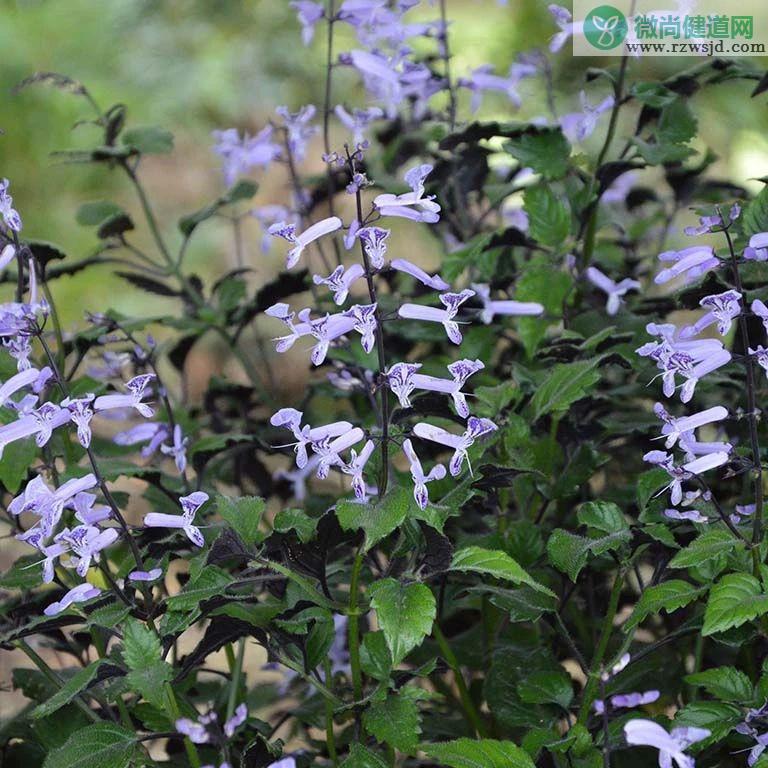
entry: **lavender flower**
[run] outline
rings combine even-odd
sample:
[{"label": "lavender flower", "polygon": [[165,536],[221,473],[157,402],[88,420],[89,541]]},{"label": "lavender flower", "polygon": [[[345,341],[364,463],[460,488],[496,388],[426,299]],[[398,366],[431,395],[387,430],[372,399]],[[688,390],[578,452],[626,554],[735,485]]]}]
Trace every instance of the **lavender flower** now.
[{"label": "lavender flower", "polygon": [[161,451],[164,455],[173,456],[177,470],[180,474],[184,474],[187,464],[187,456],[186,452],[189,438],[184,436],[180,425],[176,424],[173,431],[173,443],[170,445],[164,444],[159,447]]},{"label": "lavender flower", "polygon": [[[417,423],[413,429],[413,433],[420,438],[432,441],[453,449],[454,453],[449,463],[449,471],[454,477],[459,475],[464,461],[468,459],[468,448],[472,446],[478,438],[497,430],[497,426],[492,421],[484,418],[470,417],[467,422],[467,430],[461,435],[456,435],[436,426],[423,422]],[[472,470],[470,465],[470,475]]]},{"label": "lavender flower", "polygon": [[0,181],[0,215],[7,226],[14,232],[21,232],[22,228],[22,223],[20,215],[13,207],[13,200],[8,191],[10,183],[6,178]]},{"label": "lavender flower", "polygon": [[760,318],[767,333],[768,331],[768,308],[762,300],[756,299],[752,301],[750,307],[752,312]]},{"label": "lavender flower", "polygon": [[740,524],[742,522],[742,518],[752,516],[756,509],[756,505],[754,504],[740,505],[735,505],[735,513],[729,516],[731,521],[736,525]]},{"label": "lavender flower", "polygon": [[91,525],[81,525],[71,530],[65,529],[54,537],[54,541],[63,546],[75,555],[71,558],[71,564],[75,567],[78,574],[84,578],[93,559],[97,557],[98,553],[113,543],[118,537],[117,529],[109,528],[103,530]]},{"label": "lavender flower", "polygon": [[331,466],[343,466],[348,463],[341,458],[341,453],[362,440],[365,435],[362,429],[356,427],[333,439],[328,435],[312,443],[312,449],[319,457],[317,475],[318,479],[325,479],[328,475]]},{"label": "lavender flower", "polygon": [[426,484],[434,480],[443,479],[446,475],[445,467],[441,464],[434,466],[429,473],[425,475],[420,461],[414,450],[410,440],[406,439],[403,443],[403,451],[409,460],[411,476],[414,483],[413,497],[420,509],[424,510],[429,502],[428,491]]},{"label": "lavender flower", "polygon": [[390,234],[390,230],[372,226],[362,228],[357,231],[357,235],[363,244],[364,250],[374,268],[381,269],[384,265],[384,260],[387,250],[387,246],[386,241]]},{"label": "lavender flower", "polygon": [[180,497],[179,501],[183,510],[182,515],[177,515],[161,513],[148,513],[144,518],[144,526],[151,527],[181,528],[192,543],[199,547],[204,546],[205,542],[201,532],[193,523],[196,512],[210,498],[206,492],[197,491],[185,496]]},{"label": "lavender flower", "polygon": [[632,279],[626,278],[617,283],[595,267],[589,267],[586,271],[586,276],[589,281],[605,293],[608,297],[606,307],[606,311],[609,316],[613,316],[618,312],[622,302],[622,297],[630,290],[639,290],[641,286],[639,282]]},{"label": "lavender flower", "polygon": [[62,612],[72,605],[78,603],[87,601],[97,596],[101,593],[101,589],[88,583],[83,583],[72,588],[63,596],[61,600],[50,604],[44,609],[45,616],[53,616]]},{"label": "lavender flower", "polygon": [[399,308],[398,313],[401,318],[421,320],[442,323],[450,340],[457,345],[461,343],[462,337],[458,324],[454,319],[460,306],[467,300],[476,294],[473,290],[465,289],[459,293],[444,293],[439,297],[446,309],[441,309],[408,303],[404,304]]},{"label": "lavender flower", "polygon": [[[612,708],[635,708],[642,705],[655,702],[660,696],[659,690],[650,690],[642,693],[637,692],[615,695],[609,699],[609,703]],[[593,704],[593,708],[596,713],[602,715],[605,711],[605,703],[601,700],[596,700]]]},{"label": "lavender flower", "polygon": [[269,234],[281,237],[294,244],[288,251],[286,261],[286,268],[290,269],[297,264],[304,249],[310,244],[325,235],[334,232],[342,227],[342,221],[337,216],[332,216],[315,223],[297,235],[295,225],[284,222],[279,222],[269,227]]},{"label": "lavender flower", "polygon": [[714,231],[719,231],[723,225],[723,221],[721,215],[708,215],[699,217],[699,225],[686,227],[684,230],[685,234],[689,236],[699,236],[705,234],[710,234]]},{"label": "lavender flower", "polygon": [[121,446],[128,446],[146,442],[147,444],[141,451],[142,457],[146,458],[154,454],[160,447],[170,434],[167,425],[156,422],[145,422],[137,425],[125,431],[116,434],[113,438],[114,443]]},{"label": "lavender flower", "polygon": [[751,236],[748,247],[744,251],[743,256],[746,260],[763,261],[768,260],[768,232],[762,232]]},{"label": "lavender flower", "polygon": [[302,27],[302,40],[305,46],[309,45],[312,41],[314,36],[315,26],[324,15],[324,8],[321,3],[310,0],[291,0],[290,7],[297,11],[298,19]]},{"label": "lavender flower", "polygon": [[705,739],[711,735],[710,730],[692,727],[683,727],[675,728],[669,733],[661,726],[653,721],[645,719],[634,719],[624,725],[624,732],[627,743],[631,745],[648,746],[659,750],[659,768],[671,768],[673,760],[679,768],[694,768],[695,764],[694,759],[685,754],[684,750],[692,744]]},{"label": "lavender flower", "polygon": [[387,116],[393,119],[396,115],[398,106],[404,98],[403,90],[400,79],[401,75],[396,68],[396,63],[382,55],[355,49],[348,54],[348,61],[361,75],[366,89],[372,98],[382,103]]},{"label": "lavender flower", "polygon": [[667,518],[675,520],[683,520],[701,524],[706,524],[710,521],[707,517],[697,510],[689,510],[679,511],[671,508],[665,510],[664,514]]},{"label": "lavender flower", "polygon": [[728,454],[723,452],[708,454],[698,458],[681,466],[675,465],[673,456],[662,451],[655,450],[647,453],[643,456],[643,460],[664,469],[671,478],[670,482],[660,493],[666,490],[671,490],[670,498],[673,505],[679,505],[683,498],[682,483],[694,476],[726,464],[729,459]]},{"label": "lavender flower", "polygon": [[310,358],[313,365],[318,366],[324,362],[332,342],[353,330],[356,324],[355,318],[350,314],[351,310],[342,313],[333,315],[327,314],[323,318],[309,321],[309,333],[318,341],[311,351]]},{"label": "lavender flower", "polygon": [[300,108],[297,112],[293,113],[283,106],[277,108],[276,113],[283,118],[287,134],[287,140],[290,151],[296,161],[302,161],[306,155],[307,143],[318,131],[318,127],[309,125],[316,112],[314,105],[307,105]]},{"label": "lavender flower", "polygon": [[365,140],[365,132],[369,125],[376,120],[381,119],[384,115],[383,110],[377,107],[362,108],[354,108],[350,114],[342,105],[336,105],[334,112],[340,121],[352,134],[352,144],[359,147]]},{"label": "lavender flower", "polygon": [[719,334],[725,336],[729,331],[733,321],[741,312],[740,301],[742,297],[740,293],[734,290],[729,290],[720,294],[705,296],[700,301],[700,306],[709,309],[696,323],[681,330],[680,338],[690,338],[697,335],[706,328],[715,323]]},{"label": "lavender flower", "polygon": [[559,123],[565,136],[573,143],[582,142],[592,134],[597,126],[600,115],[612,109],[615,102],[614,96],[608,96],[595,106],[590,104],[584,91],[580,92],[580,101],[583,111],[565,114],[560,119]]},{"label": "lavender flower", "polygon": [[468,78],[460,78],[457,82],[457,86],[466,88],[472,92],[471,109],[473,113],[479,109],[484,91],[497,91],[505,94],[509,100],[515,107],[520,107],[521,99],[517,91],[517,86],[522,79],[536,74],[538,70],[536,65],[516,62],[511,65],[507,77],[494,74],[494,68],[490,65],[483,65],[474,69]]},{"label": "lavender flower", "polygon": [[70,418],[77,428],[78,439],[82,446],[86,448],[90,446],[92,434],[90,424],[94,414],[92,406],[94,399],[94,394],[89,394],[83,397],[74,399],[68,398],[61,402],[62,407],[67,409],[70,413]]},{"label": "lavender flower", "polygon": [[70,418],[69,412],[52,403],[45,403],[38,408],[31,408],[29,413],[8,424],[0,426],[0,459],[5,447],[12,442],[34,436],[38,447],[45,446],[52,435],[53,430],[69,422]]},{"label": "lavender flower", "polygon": [[357,499],[361,501],[365,500],[367,496],[367,491],[363,472],[366,465],[375,448],[375,443],[371,440],[367,440],[359,455],[353,448],[350,452],[351,459],[349,463],[341,465],[341,468],[344,473],[352,476],[352,487]]},{"label": "lavender flower", "polygon": [[175,721],[176,730],[181,734],[185,736],[194,744],[205,744],[211,742],[211,735],[207,726],[217,719],[213,712],[206,716],[202,716],[196,721],[186,718],[180,718]]},{"label": "lavender flower", "polygon": [[163,572],[161,568],[155,568],[148,571],[135,570],[128,574],[128,578],[133,581],[144,582],[151,582],[157,580],[162,576]]},{"label": "lavender flower", "polygon": [[720,421],[728,417],[728,410],[721,406],[716,406],[688,416],[679,418],[672,417],[666,410],[661,403],[655,403],[654,412],[664,423],[662,430],[662,437],[666,437],[665,447],[669,449],[674,446],[677,441],[683,434],[690,433],[702,426]]},{"label": "lavender flower", "polygon": [[445,291],[450,289],[450,284],[446,283],[439,275],[431,276],[422,269],[411,262],[404,259],[393,259],[390,264],[393,269],[410,275],[425,285],[439,291]]},{"label": "lavender flower", "polygon": [[12,263],[16,256],[16,249],[12,243],[8,243],[0,252],[0,270],[4,269],[11,263]]},{"label": "lavender flower", "polygon": [[252,137],[245,133],[242,138],[236,129],[230,129],[222,131],[214,131],[212,135],[216,142],[213,148],[214,152],[222,157],[222,169],[227,187],[231,187],[239,177],[245,175],[254,167],[267,168],[273,161],[281,156],[281,146],[271,140],[274,130],[271,125],[266,125],[256,136]]},{"label": "lavender flower", "polygon": [[549,48],[552,53],[559,52],[565,43],[574,33],[574,26],[572,19],[571,12],[567,9],[561,6],[554,4],[549,4],[548,9],[557,25],[561,30],[551,38]]},{"label": "lavender flower", "polygon": [[320,441],[324,438],[331,437],[337,437],[346,433],[353,428],[352,423],[345,421],[340,421],[312,429],[309,425],[301,426],[302,412],[292,408],[282,408],[271,417],[270,422],[273,426],[286,427],[292,431],[297,443],[292,444],[296,455],[296,464],[299,469],[305,468],[308,462],[307,446]]},{"label": "lavender flower", "polygon": [[338,305],[343,305],[348,296],[351,285],[366,274],[363,268],[360,264],[354,264],[345,270],[344,265],[339,265],[328,277],[324,278],[319,275],[314,275],[313,280],[316,285],[327,285],[334,295],[334,302]]},{"label": "lavender flower", "polygon": [[719,261],[715,255],[712,246],[692,246],[678,251],[667,251],[660,254],[658,258],[663,262],[673,262],[672,266],[660,271],[653,280],[657,284],[663,284],[679,276],[684,276],[687,282],[694,280],[719,265]]},{"label": "lavender flower", "polygon": [[148,385],[155,378],[155,374],[142,374],[134,377],[125,384],[126,394],[103,395],[96,398],[93,404],[93,410],[97,412],[107,410],[121,408],[134,408],[144,417],[151,418],[154,412],[148,404],[142,402]]},{"label": "lavender flower", "polygon": [[758,364],[765,370],[767,379],[768,377],[768,349],[759,344],[756,348],[749,347],[748,350],[749,354],[754,356]]},{"label": "lavender flower", "polygon": [[411,192],[398,195],[385,193],[377,196],[374,200],[374,205],[382,216],[391,216],[407,218],[419,222],[434,223],[439,221],[440,206],[434,202],[434,196],[425,197],[424,179],[431,173],[433,166],[425,164],[410,169],[405,175],[405,181],[411,188]]},{"label": "lavender flower", "polygon": [[49,366],[40,370],[31,367],[23,370],[12,376],[3,383],[0,387],[0,406],[5,405],[15,393],[27,387],[31,387],[35,393],[39,393],[50,379],[53,374]]},{"label": "lavender flower", "polygon": [[361,335],[361,345],[366,353],[370,353],[375,343],[375,335],[378,327],[376,315],[377,307],[377,303],[367,305],[354,305],[348,310],[343,313],[343,317],[353,322],[352,328]]},{"label": "lavender flower", "polygon": [[510,300],[490,300],[490,286],[486,284],[473,283],[472,287],[477,294],[484,306],[480,316],[483,323],[487,325],[492,323],[496,315],[511,316],[541,316],[545,311],[543,305],[535,302],[522,302]]},{"label": "lavender flower", "polygon": [[227,737],[230,738],[234,735],[235,730],[246,721],[248,713],[246,704],[243,703],[238,705],[231,717],[224,722],[224,732]]},{"label": "lavender flower", "polygon": [[96,495],[82,491],[72,497],[66,502],[65,506],[74,510],[76,519],[84,525],[93,525],[108,519],[111,517],[111,510],[109,506],[101,504],[96,504]]},{"label": "lavender flower", "polygon": [[620,175],[603,193],[601,197],[602,202],[606,204],[616,204],[623,203],[637,180],[638,174],[634,172],[628,172]]}]

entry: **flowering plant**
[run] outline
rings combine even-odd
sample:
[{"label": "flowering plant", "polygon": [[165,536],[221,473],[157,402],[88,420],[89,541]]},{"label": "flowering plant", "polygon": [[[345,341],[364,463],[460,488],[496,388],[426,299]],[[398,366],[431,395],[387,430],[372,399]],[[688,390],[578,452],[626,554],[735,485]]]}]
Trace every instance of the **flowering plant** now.
[{"label": "flowering plant", "polygon": [[[768,738],[768,600],[760,398],[768,372],[768,196],[710,177],[711,154],[701,155],[691,95],[716,83],[736,90],[763,77],[747,65],[714,58],[660,82],[631,82],[632,61],[591,73],[575,113],[554,102],[551,61],[540,50],[521,54],[505,75],[485,66],[456,76],[445,0],[428,22],[413,14],[419,0],[293,1],[304,44],[325,46],[328,67],[323,105],[281,107],[255,134],[215,131],[213,151],[221,158],[224,192],[179,220],[176,233],[157,217],[141,177],[141,164],[173,149],[173,136],[163,129],[131,127],[122,104],[103,109],[82,83],[43,72],[22,85],[52,84],[84,100],[95,144],[64,156],[121,173],[136,193],[138,215],[108,202],[83,204],[76,215],[99,239],[95,254],[77,261],[49,243],[25,239],[23,203],[0,184],[0,268],[10,299],[0,306],[0,437],[3,526],[21,554],[1,577],[0,647],[27,659],[11,680],[28,701],[1,726],[3,766],[372,767],[434,765],[456,767],[763,765]],[[132,318],[98,306],[78,329],[62,328],[55,303],[57,280],[105,262],[138,289],[176,301],[174,313]],[[201,227],[216,217],[232,225],[235,267],[208,286],[185,263]],[[239,370],[202,382],[199,402],[189,396],[190,352],[206,336],[225,346]],[[550,113],[526,122],[470,121],[486,95],[514,110],[524,102],[518,90],[541,83]],[[262,228],[262,248],[284,251],[285,269],[267,283],[253,278],[240,227],[252,217]],[[280,174],[291,190],[289,203],[262,199],[252,175]],[[566,9],[551,5],[554,57],[576,29]],[[356,103],[339,103],[334,81],[344,71],[358,76],[366,94]],[[284,359],[310,372],[300,397],[282,383]],[[442,257],[430,267],[419,244],[430,242]],[[348,51],[335,50],[341,27],[356,41]],[[690,207],[700,222],[677,231]],[[322,151],[323,174],[306,170]],[[133,234],[144,226],[152,248]]]}]

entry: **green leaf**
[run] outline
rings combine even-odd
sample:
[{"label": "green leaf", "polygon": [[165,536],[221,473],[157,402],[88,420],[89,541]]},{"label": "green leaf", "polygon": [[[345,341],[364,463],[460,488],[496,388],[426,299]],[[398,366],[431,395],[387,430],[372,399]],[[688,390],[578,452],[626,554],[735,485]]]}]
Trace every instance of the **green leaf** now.
[{"label": "green leaf", "polygon": [[761,232],[768,231],[768,186],[764,186],[754,199],[749,202],[745,207],[741,217],[743,231],[748,236]]},{"label": "green leaf", "polygon": [[369,632],[364,635],[360,653],[361,665],[364,672],[371,677],[378,680],[384,680],[388,679],[392,666],[392,657],[383,632]]},{"label": "green leaf", "polygon": [[342,528],[346,530],[362,529],[365,534],[365,547],[366,551],[391,533],[403,523],[409,513],[416,505],[413,501],[411,491],[403,487],[396,487],[387,492],[384,497],[373,503],[362,504],[349,500],[340,500],[336,506],[336,515]]},{"label": "green leaf", "polygon": [[133,757],[137,746],[137,740],[135,732],[113,723],[106,722],[87,726],[71,735],[63,745],[48,754],[43,764],[43,768],[97,768],[126,768]]},{"label": "green leaf", "polygon": [[136,619],[131,618],[123,624],[123,657],[130,670],[142,669],[162,659],[162,651],[159,637],[144,624]]},{"label": "green leaf", "polygon": [[675,93],[660,83],[656,82],[637,82],[631,88],[629,93],[642,103],[655,108],[660,108],[672,103],[678,98]]},{"label": "green leaf", "polygon": [[705,612],[702,634],[706,636],[740,626],[753,619],[768,612],[768,596],[762,593],[761,586],[757,579],[747,573],[733,573],[725,576],[712,587]]},{"label": "green leaf", "polygon": [[698,701],[687,705],[676,714],[674,721],[674,727],[695,727],[708,729],[711,733],[709,738],[695,745],[698,749],[721,740],[726,737],[729,733],[743,718],[741,710],[733,705],[714,701]]},{"label": "green leaf", "polygon": [[[563,271],[554,270],[550,263],[530,263],[516,281],[515,290],[515,297],[517,301],[541,303],[548,315],[558,317],[562,315],[564,303],[572,287],[572,277]],[[531,357],[546,334],[547,329],[551,324],[551,318],[529,316],[517,318],[518,332],[529,357]]]},{"label": "green leaf", "polygon": [[197,608],[200,603],[221,594],[226,586],[231,583],[232,577],[221,569],[215,566],[205,566],[195,580],[190,581],[181,592],[168,598],[166,602],[169,611],[185,611]]},{"label": "green leaf", "polygon": [[409,754],[415,752],[418,746],[419,736],[421,732],[419,711],[415,701],[404,695],[402,689],[400,693],[390,694],[383,702],[374,702],[365,712],[363,716],[363,724],[365,728],[377,741],[387,744],[400,751]]},{"label": "green leaf", "polygon": [[122,141],[124,145],[142,154],[167,154],[172,152],[174,144],[173,134],[166,130],[153,125],[148,127],[138,127],[125,131],[122,136]]},{"label": "green leaf", "polygon": [[15,561],[15,563],[6,571],[0,574],[0,588],[5,589],[30,589],[40,584],[41,577],[40,570],[40,560],[39,556],[33,555],[25,555]]},{"label": "green leaf", "polygon": [[261,542],[264,537],[259,531],[259,527],[265,508],[265,500],[259,497],[247,496],[234,498],[219,495],[216,499],[217,511],[221,516],[235,531],[243,542],[247,545]]},{"label": "green leaf", "polygon": [[299,539],[303,543],[307,543],[313,538],[318,521],[310,517],[302,509],[286,509],[278,511],[274,518],[273,525],[274,529],[281,533],[286,533],[292,530],[295,531]]},{"label": "green leaf", "polygon": [[726,529],[712,529],[706,531],[687,546],[676,554],[669,564],[669,568],[681,568],[696,567],[712,559],[743,549],[745,543],[736,539]]},{"label": "green leaf", "polygon": [[543,613],[555,611],[557,607],[557,598],[526,586],[514,590],[498,588],[487,585],[483,585],[472,590],[488,594],[490,602],[502,610],[507,612],[509,619],[512,623],[521,622],[532,622],[538,620]]},{"label": "green leaf", "polygon": [[642,622],[649,615],[663,611],[671,613],[687,605],[702,596],[707,591],[707,587],[697,587],[682,580],[672,579],[657,585],[648,587],[643,592],[632,613],[624,626],[624,631],[629,632]]},{"label": "green leaf", "polygon": [[615,504],[610,502],[593,501],[582,504],[578,510],[577,517],[579,523],[595,531],[605,534],[629,532],[629,525],[619,507]]},{"label": "green leaf", "polygon": [[671,103],[663,107],[658,127],[657,136],[660,144],[681,144],[688,142],[695,136],[697,128],[697,122],[685,99],[679,97]]},{"label": "green leaf", "polygon": [[467,738],[461,738],[454,741],[420,745],[420,750],[437,761],[440,765],[449,768],[535,768],[534,762],[526,752],[512,742],[487,739],[474,740]]},{"label": "green leaf", "polygon": [[655,468],[642,473],[637,479],[636,486],[636,498],[638,507],[641,511],[645,509],[650,501],[658,490],[667,485],[669,481],[669,477],[667,472],[660,468]]},{"label": "green leaf", "polygon": [[568,707],[573,698],[573,684],[569,675],[563,670],[549,671],[535,672],[529,675],[517,685],[517,692],[523,702],[529,704],[544,704],[555,703],[564,708]]},{"label": "green leaf", "polygon": [[703,687],[709,694],[723,701],[734,702],[740,704],[744,704],[750,701],[753,695],[753,685],[745,673],[733,667],[723,666],[688,675],[684,678],[686,683]]},{"label": "green leaf", "polygon": [[547,543],[547,550],[550,562],[559,570],[567,574],[574,583],[577,579],[579,573],[586,565],[590,549],[590,540],[586,538],[569,532],[563,529],[554,529]]},{"label": "green leaf", "polygon": [[663,144],[651,143],[638,138],[633,138],[631,141],[637,148],[641,156],[645,162],[651,165],[659,165],[665,163],[682,161],[693,154],[695,154],[695,150],[685,145],[668,143]]},{"label": "green leaf", "polygon": [[116,204],[108,201],[93,201],[84,203],[78,208],[75,216],[77,223],[83,226],[98,226],[107,219],[117,214],[123,214],[124,212],[122,208]]},{"label": "green leaf", "polygon": [[561,178],[567,174],[571,147],[560,128],[530,126],[529,129],[517,136],[510,138],[504,145],[504,149],[520,161],[522,167],[529,167],[549,180]]},{"label": "green leaf", "polygon": [[522,396],[520,390],[513,381],[505,381],[495,386],[484,386],[475,388],[475,396],[478,402],[476,410],[479,416],[488,417],[492,417],[497,416],[512,403],[515,402]]},{"label": "green leaf", "polygon": [[587,396],[600,379],[600,374],[595,370],[599,362],[599,358],[597,359],[558,364],[554,367],[538,388],[531,400],[530,406],[535,420],[546,414],[566,411],[571,405]]},{"label": "green leaf", "polygon": [[551,591],[536,581],[510,556],[502,550],[489,550],[473,545],[458,550],[454,554],[450,568],[455,571],[465,571],[489,575],[501,579],[517,584],[525,584],[546,594],[553,595]]},{"label": "green leaf", "polygon": [[350,744],[350,750],[349,754],[341,764],[341,768],[388,768],[388,764],[384,759],[374,752],[362,745],[357,743]]},{"label": "green leaf", "polygon": [[96,675],[103,660],[98,660],[84,668],[80,669],[64,683],[62,687],[46,702],[36,707],[31,713],[32,719],[39,719],[48,716],[70,702],[82,691],[88,686]]},{"label": "green leaf", "polygon": [[434,596],[427,585],[419,583],[402,584],[391,577],[377,581],[371,585],[369,592],[371,606],[376,612],[379,625],[384,635],[391,653],[393,665],[400,663],[410,651],[417,647],[431,631],[436,614],[436,605]]},{"label": "green leaf", "polygon": [[133,670],[126,676],[126,681],[131,690],[135,690],[149,703],[159,708],[163,707],[166,702],[164,687],[165,683],[170,682],[173,677],[173,667],[165,661],[158,660],[142,668]]},{"label": "green leaf", "polygon": [[[10,443],[4,448],[0,465],[0,480],[8,492],[16,494],[27,475],[28,468],[34,463],[37,452],[37,447],[35,441],[30,439],[22,439]],[[6,408],[0,408],[0,424],[8,424],[17,420],[18,415]]]},{"label": "green leaf", "polygon": [[524,209],[529,218],[529,235],[542,244],[556,248],[562,247],[569,234],[571,221],[570,211],[548,186],[535,186],[527,189],[524,194]]},{"label": "green leaf", "polygon": [[210,204],[189,215],[182,217],[178,223],[179,229],[184,236],[189,237],[199,224],[214,216],[222,207],[240,201],[252,198],[258,190],[258,185],[254,182],[244,179],[239,181],[223,195]]}]

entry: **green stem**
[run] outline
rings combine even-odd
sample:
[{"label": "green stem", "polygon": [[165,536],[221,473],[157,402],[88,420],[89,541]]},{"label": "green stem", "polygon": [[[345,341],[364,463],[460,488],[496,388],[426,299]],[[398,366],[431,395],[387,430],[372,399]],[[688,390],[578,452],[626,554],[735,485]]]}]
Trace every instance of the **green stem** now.
[{"label": "green stem", "polygon": [[614,620],[617,612],[619,600],[623,585],[624,575],[623,571],[619,571],[616,575],[611,592],[607,612],[604,619],[600,637],[593,658],[591,667],[583,695],[582,702],[578,716],[578,722],[584,726],[586,722],[597,691],[604,658],[612,632]]},{"label": "green stem", "polygon": [[[181,714],[177,700],[172,687],[170,683],[165,683],[165,689],[166,699],[169,713],[173,722],[179,719]],[[201,761],[195,745],[188,737],[184,737],[184,746],[191,768],[201,768]]]},{"label": "green stem", "polygon": [[[325,703],[325,718],[326,740],[329,755],[334,766],[338,766],[338,757],[335,738],[333,713],[334,715],[333,705],[331,701],[326,698]],[[330,659],[326,657],[323,664],[325,680],[325,684],[330,690],[332,685],[332,676]]]},{"label": "green stem", "polygon": [[356,554],[351,575],[348,613],[348,640],[354,700],[358,701],[362,699],[362,679],[360,654],[358,599],[358,583],[363,561],[363,551],[361,547]]},{"label": "green stem", "polygon": [[468,722],[480,737],[485,737],[489,734],[472,699],[458,663],[457,659],[438,624],[436,621],[433,625],[432,633],[445,660],[453,672],[458,691],[461,704]]},{"label": "green stem", "polygon": [[234,713],[236,707],[242,672],[246,643],[245,638],[241,638],[238,642],[238,649],[236,659],[231,650],[231,645],[227,647],[227,656],[232,656],[232,663],[230,663],[230,672],[231,676],[229,692],[226,713],[226,719],[229,720]]}]

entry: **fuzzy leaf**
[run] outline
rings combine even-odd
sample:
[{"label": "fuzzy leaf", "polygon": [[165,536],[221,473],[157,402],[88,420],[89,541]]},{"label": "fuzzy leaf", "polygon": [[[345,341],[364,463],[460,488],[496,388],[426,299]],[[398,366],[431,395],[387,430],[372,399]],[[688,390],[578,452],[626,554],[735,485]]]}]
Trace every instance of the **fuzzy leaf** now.
[{"label": "fuzzy leaf", "polygon": [[488,575],[518,584],[526,584],[546,594],[552,595],[551,591],[534,580],[512,557],[502,550],[492,550],[484,549],[478,546],[469,546],[459,550],[454,554],[451,565],[451,570],[458,571],[466,571]]},{"label": "fuzzy leaf", "polygon": [[82,691],[87,688],[96,675],[102,663],[102,659],[97,661],[79,670],[65,682],[63,686],[47,701],[34,709],[31,714],[33,719],[38,719],[46,717],[71,701]]},{"label": "fuzzy leaf", "polygon": [[62,746],[49,752],[43,764],[43,768],[97,768],[126,768],[136,751],[137,741],[135,732],[116,724],[104,722],[90,725],[72,734]]},{"label": "fuzzy leaf", "polygon": [[726,529],[712,529],[705,532],[695,539],[686,547],[676,554],[668,566],[672,568],[684,568],[700,566],[704,562],[729,553],[742,549],[744,545],[742,541],[735,539]]},{"label": "fuzzy leaf", "polygon": [[733,702],[743,704],[751,700],[753,693],[753,685],[745,673],[733,667],[723,666],[688,675],[684,678],[686,683],[703,687],[709,694],[723,701]]},{"label": "fuzzy leaf", "polygon": [[443,766],[450,768],[535,768],[534,762],[526,752],[512,742],[487,739],[474,740],[469,738],[461,738],[454,741],[421,745],[420,749]]},{"label": "fuzzy leaf", "polygon": [[595,370],[600,359],[594,359],[556,365],[534,394],[530,406],[535,420],[548,413],[565,411],[575,402],[586,397],[594,386],[600,379],[600,374]]},{"label": "fuzzy leaf", "polygon": [[249,545],[260,542],[264,537],[259,531],[259,527],[265,508],[265,500],[259,497],[249,496],[235,498],[223,496],[218,496],[216,501],[217,509],[222,518],[228,522],[238,535],[244,544]]},{"label": "fuzzy leaf", "polygon": [[705,612],[702,634],[706,636],[740,626],[753,619],[768,612],[768,595],[763,594],[759,582],[752,575],[744,573],[733,573],[725,576],[712,587]]},{"label": "fuzzy leaf", "polygon": [[660,584],[648,587],[644,590],[631,615],[624,626],[624,631],[629,632],[642,622],[649,615],[658,613],[663,610],[667,613],[671,613],[687,605],[706,593],[707,587],[698,587],[678,579],[672,579]]},{"label": "fuzzy leaf", "polygon": [[374,702],[366,711],[363,716],[363,723],[367,731],[379,741],[407,754],[415,752],[421,731],[419,711],[416,702],[402,693],[390,694],[383,702]]}]

